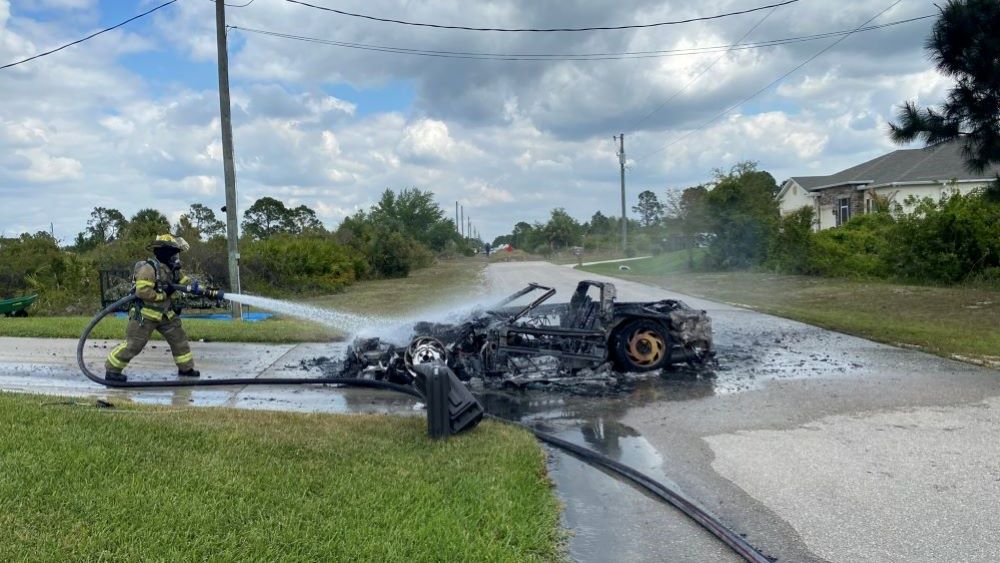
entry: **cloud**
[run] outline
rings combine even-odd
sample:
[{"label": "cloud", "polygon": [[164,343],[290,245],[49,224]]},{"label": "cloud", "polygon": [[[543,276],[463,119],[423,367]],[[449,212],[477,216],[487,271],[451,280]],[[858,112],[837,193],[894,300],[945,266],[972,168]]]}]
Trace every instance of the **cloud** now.
[{"label": "cloud", "polygon": [[[520,220],[544,220],[556,206],[583,220],[596,211],[618,214],[618,163],[611,135],[626,132],[628,206],[640,191],[695,185],[710,178],[712,169],[752,159],[780,180],[790,175],[830,173],[893,149],[884,132],[894,106],[909,98],[923,104],[939,102],[951,82],[932,69],[921,47],[931,22],[925,21],[854,35],[751,102],[701,128],[711,118],[829,44],[833,38],[762,49],[703,55],[597,61],[480,61],[396,55],[292,41],[230,30],[233,118],[240,208],[266,194],[313,207],[328,227],[374,202],[383,189],[413,187],[432,191],[448,211],[457,200],[473,210],[480,232],[493,237]],[[223,202],[218,94],[214,89],[215,36],[212,2],[177,2],[146,20],[45,58],[0,72],[0,192],[9,204],[0,209],[0,231],[45,229],[51,221],[65,241],[82,229],[92,206],[113,206],[128,214],[153,205],[173,218],[197,201],[217,209]],[[259,2],[227,12],[230,24],[339,40],[440,50],[515,53],[565,53],[663,50],[732,43],[763,18],[765,13],[646,31],[567,34],[496,34],[414,29],[333,16],[283,2]],[[516,0],[482,3],[390,1],[379,5],[351,0],[344,9],[400,15],[416,20],[523,26],[629,23],[703,15],[747,7],[739,0],[587,2],[567,11],[562,4]],[[99,15],[99,6],[81,0],[69,16],[41,5],[29,12],[0,0],[0,61],[16,60],[94,28],[76,16]],[[883,0],[858,0],[845,5],[803,2],[777,9],[747,38],[747,42],[853,28],[883,8]],[[927,5],[902,3],[878,23],[933,12]],[[412,97],[392,96],[397,83],[412,89]],[[652,152],[685,134],[685,140],[659,152]],[[155,52],[155,66],[140,57]]]},{"label": "cloud", "polygon": [[451,138],[447,125],[443,122],[430,119],[421,119],[409,125],[404,129],[402,137],[397,146],[397,153],[410,162],[431,164],[454,159],[457,155],[458,149],[457,143]]}]

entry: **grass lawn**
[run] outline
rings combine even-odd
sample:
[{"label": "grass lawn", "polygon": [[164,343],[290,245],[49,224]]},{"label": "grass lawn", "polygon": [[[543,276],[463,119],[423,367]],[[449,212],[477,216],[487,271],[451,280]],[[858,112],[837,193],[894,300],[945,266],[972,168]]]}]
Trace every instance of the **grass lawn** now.
[{"label": "grass lawn", "polygon": [[[474,295],[480,290],[485,261],[484,257],[439,261],[433,266],[413,272],[408,278],[360,282],[350,287],[343,293],[319,297],[290,299],[318,306],[360,313],[380,314],[390,316],[412,312],[454,299],[464,299]],[[182,321],[190,339],[223,342],[259,342],[282,343],[325,341],[340,340],[344,335],[321,325],[292,318],[278,318],[250,323],[190,319]],[[18,337],[78,338],[91,317],[74,316],[52,317],[0,318],[0,336]],[[119,339],[123,337],[127,320],[108,317],[94,329],[92,339]]]},{"label": "grass lawn", "polygon": [[649,261],[630,262],[631,272],[620,272],[614,264],[585,267],[587,271],[626,278],[659,286],[686,294],[739,305],[885,343],[912,346],[940,355],[1000,366],[1000,291],[971,287],[940,287],[907,285],[875,281],[860,281],[832,278],[781,275],[754,272],[692,273],[667,255],[661,255]]},{"label": "grass lawn", "polygon": [[[340,339],[341,335],[320,325],[300,320],[284,318],[273,318],[262,321],[241,323],[193,319],[184,320],[183,325],[190,339],[194,341],[251,342],[284,343],[299,342],[330,341]],[[0,318],[0,336],[17,337],[69,338],[78,338],[90,320],[90,317],[68,317]],[[92,339],[123,339],[128,319],[109,317],[102,321],[91,334]],[[154,338],[163,340],[156,332]]]},{"label": "grass lawn", "polygon": [[356,284],[343,293],[308,299],[304,301],[313,305],[358,313],[368,313],[389,316],[404,315],[445,303],[471,298],[481,292],[483,275],[486,262],[485,256],[450,260],[442,260],[430,267],[414,271],[407,278],[369,281]]},{"label": "grass lawn", "polygon": [[424,418],[369,415],[311,415],[224,409],[175,409],[127,405],[105,410],[85,406],[43,405],[54,399],[28,395],[0,394],[0,560],[183,561],[548,561],[561,559],[558,505],[545,474],[544,455],[528,432],[489,421],[468,433],[439,443],[426,438]]},{"label": "grass lawn", "polygon": [[[647,259],[633,260],[622,263],[597,264],[583,267],[583,270],[604,275],[661,276],[665,274],[686,271],[689,263],[689,255],[687,251],[677,251],[653,256]],[[699,248],[693,250],[691,256],[698,261],[705,253],[704,249]],[[620,266],[626,266],[630,269],[626,273],[620,270]]]}]

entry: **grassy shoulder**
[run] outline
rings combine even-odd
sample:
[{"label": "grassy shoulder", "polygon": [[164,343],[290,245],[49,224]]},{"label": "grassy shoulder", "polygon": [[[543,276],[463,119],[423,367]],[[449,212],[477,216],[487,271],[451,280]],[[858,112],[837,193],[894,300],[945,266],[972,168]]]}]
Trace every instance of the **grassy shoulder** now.
[{"label": "grassy shoulder", "polygon": [[27,395],[0,394],[0,560],[429,561],[546,561],[560,559],[559,507],[545,474],[544,455],[530,434],[510,426],[487,422],[472,431],[445,441],[429,441],[422,417],[312,415],[221,409],[174,409],[134,406],[103,410],[84,406],[43,405],[50,399]]},{"label": "grassy shoulder", "polygon": [[726,272],[700,273],[686,271],[685,262],[663,255],[647,261],[630,262],[630,272],[620,272],[614,264],[585,267],[587,271],[636,280],[694,296],[735,304],[884,343],[913,346],[939,355],[1000,366],[1000,291],[965,286],[947,287],[921,286],[881,282],[750,272]]},{"label": "grassy shoulder", "polygon": [[[438,303],[471,297],[480,291],[485,259],[470,258],[439,261],[430,267],[415,271],[407,278],[359,282],[342,293],[310,298],[293,297],[289,300],[308,303],[316,306],[359,313],[391,316],[407,314]],[[336,331],[318,324],[291,318],[277,317],[258,322],[237,323],[186,318],[183,323],[190,339],[221,342],[256,342],[283,343],[329,341],[339,340],[344,336]],[[24,318],[0,318],[0,336],[15,337],[77,338],[91,318],[80,316],[43,317],[29,316]],[[127,320],[122,318],[107,318],[95,328],[92,337],[98,339],[120,339],[124,334]]]},{"label": "grassy shoulder", "polygon": [[[321,325],[295,319],[275,318],[262,321],[240,323],[194,319],[183,320],[183,325],[190,341],[291,343],[298,342],[334,341],[343,338],[340,334]],[[13,337],[65,338],[78,338],[91,319],[87,317],[73,316],[69,317],[50,317],[0,318],[0,336]],[[110,317],[102,321],[90,335],[95,339],[122,339],[128,321],[124,318]],[[163,340],[159,333],[154,333],[154,339]]]},{"label": "grassy shoulder", "polygon": [[390,316],[400,316],[426,309],[436,305],[470,298],[481,292],[483,276],[486,261],[483,256],[448,260],[440,260],[430,267],[414,271],[407,278],[369,281],[356,284],[342,293],[306,299],[312,305],[357,313]]}]

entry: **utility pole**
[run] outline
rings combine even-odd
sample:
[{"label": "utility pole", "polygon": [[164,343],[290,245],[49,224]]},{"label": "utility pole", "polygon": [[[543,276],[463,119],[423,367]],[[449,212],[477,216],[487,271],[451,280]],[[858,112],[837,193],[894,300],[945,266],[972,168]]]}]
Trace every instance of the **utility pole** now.
[{"label": "utility pole", "polygon": [[[229,292],[240,293],[237,209],[235,172],[232,133],[231,112],[228,67],[228,59],[225,16],[225,3],[221,0],[216,0],[216,25],[221,125],[227,223],[227,242],[230,285]],[[237,302],[231,302],[232,314],[235,320],[242,321],[242,305]]]},{"label": "utility pole", "polygon": [[456,231],[460,233],[459,205],[459,203],[457,200],[455,203],[455,219]]},{"label": "utility pole", "polygon": [[620,165],[621,206],[621,241],[623,254],[627,252],[627,225],[626,208],[625,185],[625,167],[626,159],[624,147],[624,135],[622,132],[620,136],[612,138],[619,141],[619,149],[618,154]]},{"label": "utility pole", "polygon": [[467,238],[472,238],[472,236],[471,217],[466,217],[467,222],[467,226],[466,231]]},{"label": "utility pole", "polygon": [[461,208],[459,222],[460,233],[464,239],[465,237],[465,233],[464,210],[464,204]]}]

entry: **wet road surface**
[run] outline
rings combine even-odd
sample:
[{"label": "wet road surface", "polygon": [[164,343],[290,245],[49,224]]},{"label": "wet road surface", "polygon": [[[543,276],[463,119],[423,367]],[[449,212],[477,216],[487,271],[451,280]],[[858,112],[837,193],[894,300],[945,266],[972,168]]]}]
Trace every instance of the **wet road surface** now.
[{"label": "wet road surface", "polygon": [[[1000,500],[1000,372],[893,347],[730,306],[676,294],[648,286],[539,263],[509,263],[490,266],[487,279],[494,291],[509,291],[530,281],[556,287],[565,302],[580,278],[614,281],[621,300],[647,301],[673,297],[708,311],[712,318],[720,366],[713,377],[704,378],[678,372],[651,377],[628,395],[598,398],[558,395],[500,399],[492,408],[540,422],[612,457],[636,463],[639,468],[667,478],[767,554],[783,561],[1000,561],[1000,521],[995,512]],[[664,557],[672,561],[715,561],[699,531],[667,522],[681,517],[662,507],[658,518],[649,518],[649,505],[641,498],[635,501],[635,517],[616,512],[612,521],[572,500],[567,502],[566,519],[591,533],[570,541],[571,554],[580,561],[605,561],[611,545],[634,541],[622,528],[644,529],[637,545],[629,545],[635,560],[663,559],[663,543],[669,533],[679,533],[690,549]],[[561,495],[578,476],[560,468],[562,455],[557,453],[553,471]],[[586,492],[593,499],[611,498],[599,489]],[[606,546],[604,552],[591,556],[594,545]]]}]

